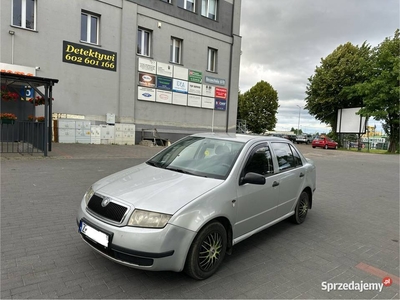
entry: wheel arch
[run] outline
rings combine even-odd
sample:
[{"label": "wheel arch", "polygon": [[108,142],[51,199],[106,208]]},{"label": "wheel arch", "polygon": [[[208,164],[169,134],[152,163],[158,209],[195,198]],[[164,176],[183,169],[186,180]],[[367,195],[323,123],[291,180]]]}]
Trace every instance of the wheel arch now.
[{"label": "wheel arch", "polygon": [[219,216],[209,220],[203,224],[201,225],[203,226],[199,227],[194,238],[195,240],[195,238],[203,228],[209,224],[214,222],[218,222],[223,225],[226,231],[227,235],[227,252],[229,253],[233,245],[232,241],[233,233],[232,225],[227,217],[223,216]]},{"label": "wheel arch", "polygon": [[309,196],[310,205],[310,209],[312,208],[313,196],[313,195],[312,191],[310,187],[305,187],[303,191],[305,191]]}]

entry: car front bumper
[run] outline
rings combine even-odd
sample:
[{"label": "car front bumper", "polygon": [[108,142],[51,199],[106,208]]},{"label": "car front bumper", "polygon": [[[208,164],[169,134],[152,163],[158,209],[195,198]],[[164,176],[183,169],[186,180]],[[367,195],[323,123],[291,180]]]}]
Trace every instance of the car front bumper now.
[{"label": "car front bumper", "polygon": [[86,211],[86,207],[83,200],[78,212],[77,223],[79,228],[81,220],[91,227],[109,236],[109,242],[108,247],[105,247],[81,233],[80,234],[83,240],[101,255],[115,262],[129,267],[146,270],[159,271],[174,271],[178,272],[183,270],[188,251],[196,233],[187,229],[169,224],[160,229],[142,228],[127,226],[115,226],[104,222],[96,218]]}]

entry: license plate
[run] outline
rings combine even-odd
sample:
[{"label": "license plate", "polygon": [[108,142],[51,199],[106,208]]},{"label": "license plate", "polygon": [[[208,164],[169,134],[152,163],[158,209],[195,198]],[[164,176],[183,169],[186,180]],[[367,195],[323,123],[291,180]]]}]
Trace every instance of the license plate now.
[{"label": "license plate", "polygon": [[79,228],[79,232],[95,242],[107,248],[109,243],[109,235],[106,234],[92,227],[83,221],[81,221],[80,224]]}]

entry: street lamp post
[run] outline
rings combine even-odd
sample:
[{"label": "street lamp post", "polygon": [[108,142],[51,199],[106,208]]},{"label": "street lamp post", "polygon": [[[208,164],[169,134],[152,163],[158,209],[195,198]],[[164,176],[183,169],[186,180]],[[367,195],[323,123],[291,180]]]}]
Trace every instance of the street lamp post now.
[{"label": "street lamp post", "polygon": [[298,120],[297,135],[301,134],[299,133],[300,127],[300,119],[301,109],[302,107],[298,105],[296,106],[299,107],[299,115]]}]

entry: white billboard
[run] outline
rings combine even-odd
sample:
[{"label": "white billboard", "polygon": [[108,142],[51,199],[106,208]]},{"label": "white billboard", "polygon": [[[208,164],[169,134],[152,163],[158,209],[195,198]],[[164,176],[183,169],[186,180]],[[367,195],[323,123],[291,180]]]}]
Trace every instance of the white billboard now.
[{"label": "white billboard", "polygon": [[366,117],[357,114],[362,107],[358,107],[356,108],[347,108],[338,110],[337,119],[337,130],[336,128],[337,133],[351,133],[356,134],[361,133],[361,134],[366,132]]}]

